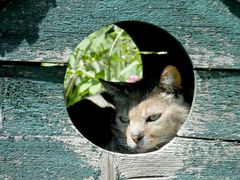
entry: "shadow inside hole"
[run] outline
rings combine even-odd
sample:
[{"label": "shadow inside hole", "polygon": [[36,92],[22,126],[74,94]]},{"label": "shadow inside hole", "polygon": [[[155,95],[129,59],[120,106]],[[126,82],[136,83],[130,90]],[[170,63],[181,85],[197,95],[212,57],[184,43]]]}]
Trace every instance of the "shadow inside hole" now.
[{"label": "shadow inside hole", "polygon": [[[81,133],[81,134],[93,143],[99,146],[104,148],[111,140],[112,135],[111,130],[111,122],[115,117],[115,112],[114,108],[106,106],[107,107],[102,107],[98,105],[98,103],[86,98],[82,100],[67,108],[68,113],[72,121],[75,126]],[[104,98],[105,101],[111,101],[111,97],[106,93],[101,93],[100,96]]]},{"label": "shadow inside hole", "polygon": [[[182,77],[183,95],[186,102],[191,105],[193,99],[194,85],[194,77],[192,63],[187,53],[178,41],[172,36],[164,30],[156,26],[141,22],[130,21],[116,23],[117,26],[125,30],[130,36],[136,44],[141,53],[142,65],[142,77],[148,79],[158,80],[164,69],[167,65],[173,65],[178,69]],[[103,148],[111,141],[112,136],[111,129],[111,124],[116,114],[114,107],[107,103],[114,104],[112,97],[108,92],[104,92],[93,96],[98,98],[86,98],[72,105],[67,108],[70,117],[75,126],[81,133],[84,136],[93,143]],[[155,52],[166,52],[168,53],[159,54]]]},{"label": "shadow inside hole", "polygon": [[157,54],[153,53],[141,54],[142,61],[143,65],[143,77],[155,78],[159,78],[162,73],[163,69],[168,65],[172,65],[176,67],[179,71],[181,75],[182,79],[183,92],[186,103],[187,101],[190,105],[192,103],[194,86],[194,77],[192,63],[187,53],[183,47],[174,37],[164,30],[156,26],[141,22],[134,21],[130,22],[120,22],[115,24],[124,29],[131,37],[134,41],[141,52],[167,52],[167,54]]},{"label": "shadow inside hole", "polygon": [[108,25],[96,31],[87,37],[79,44],[70,57],[69,62],[64,81],[64,94],[68,112],[72,121],[76,127],[81,133],[83,135],[92,142],[97,145],[103,147],[108,143],[112,136],[111,131],[111,120],[113,120],[115,116],[115,111],[113,106],[112,97],[106,93],[97,94],[103,91],[99,78],[111,81],[127,81],[133,77],[137,78],[141,78],[142,74],[142,63],[139,51],[132,39],[124,30],[115,25]]},{"label": "shadow inside hole", "polygon": [[229,1],[227,0],[219,0],[226,5],[230,11],[232,13],[239,18],[240,18],[240,9],[239,11],[240,7],[240,1],[238,0]]}]

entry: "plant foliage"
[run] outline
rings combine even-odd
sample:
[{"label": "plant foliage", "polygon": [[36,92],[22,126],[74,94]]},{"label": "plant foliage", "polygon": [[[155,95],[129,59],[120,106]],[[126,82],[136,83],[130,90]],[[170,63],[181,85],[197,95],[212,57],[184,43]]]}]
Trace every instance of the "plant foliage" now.
[{"label": "plant foliage", "polygon": [[102,84],[97,80],[100,78],[111,81],[127,81],[131,75],[138,76],[140,79],[142,71],[142,66],[140,53],[138,49],[134,43],[131,38],[124,30],[120,28],[115,25],[111,25],[104,27],[90,35],[81,42],[73,52],[69,59],[69,63],[66,72],[64,82],[64,94],[67,107],[68,106],[72,105],[87,96],[95,94],[103,90]]}]

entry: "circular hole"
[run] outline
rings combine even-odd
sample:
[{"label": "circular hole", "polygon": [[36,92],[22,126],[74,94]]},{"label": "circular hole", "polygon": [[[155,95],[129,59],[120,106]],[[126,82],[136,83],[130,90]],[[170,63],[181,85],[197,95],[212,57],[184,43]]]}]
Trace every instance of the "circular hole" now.
[{"label": "circular hole", "polygon": [[176,134],[178,129],[186,119],[190,109],[193,97],[194,87],[194,75],[191,60],[182,45],[171,35],[166,31],[154,25],[143,22],[133,21],[125,21],[116,23],[112,25],[106,26],[91,34],[80,43],[71,55],[65,77],[64,86],[65,101],[69,115],[72,121],[81,134],[93,143],[105,149],[116,152],[125,153],[142,153],[157,150],[172,139]]}]

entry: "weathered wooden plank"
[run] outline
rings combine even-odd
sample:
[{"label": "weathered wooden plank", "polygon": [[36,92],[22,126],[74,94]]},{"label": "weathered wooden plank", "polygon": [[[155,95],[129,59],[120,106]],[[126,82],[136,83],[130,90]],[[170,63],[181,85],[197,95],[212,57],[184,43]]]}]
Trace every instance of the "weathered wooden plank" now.
[{"label": "weathered wooden plank", "polygon": [[144,178],[161,179],[171,179],[178,178],[182,179],[211,178],[217,179],[230,178],[239,179],[240,163],[240,147],[238,142],[225,142],[218,140],[203,140],[194,138],[210,139],[239,140],[239,77],[240,73],[237,71],[196,71],[196,95],[191,115],[179,134],[187,138],[177,137],[170,143],[158,151],[151,153],[135,155],[126,155],[114,154],[109,157],[109,152],[102,155],[103,151],[92,144],[80,135],[73,126],[68,116],[64,105],[63,94],[63,79],[65,67],[53,67],[49,68],[43,67],[5,66],[0,66],[0,144],[2,148],[0,150],[1,172],[0,178],[12,178],[19,177],[23,179],[30,177],[39,179],[54,178],[63,178],[78,179],[91,178],[96,179],[101,177],[139,179]]},{"label": "weathered wooden plank", "polygon": [[80,135],[71,122],[64,105],[63,92],[63,79],[65,68],[61,67],[50,67],[52,68],[40,67],[8,66],[0,66],[0,148],[0,179],[97,179],[100,175],[100,162],[101,152],[87,140]]},{"label": "weathered wooden plank", "polygon": [[64,69],[61,67],[52,68],[34,67],[17,67],[13,66],[5,67],[0,67],[1,80],[0,81],[0,99],[4,130],[3,134],[19,135],[24,136],[29,134],[34,135],[65,134],[76,134],[76,130],[73,127],[64,105],[63,90],[63,81]]},{"label": "weathered wooden plank", "polygon": [[220,71],[196,71],[195,97],[193,103],[191,113],[189,118],[183,126],[178,135],[185,136],[189,136],[207,138],[221,139],[236,140],[240,140],[240,125],[239,121],[240,115],[240,72]]},{"label": "weathered wooden plank", "polygon": [[[41,135],[48,134],[50,130],[52,134],[76,134],[76,131],[68,117],[64,104],[63,93],[63,76],[65,69],[64,67],[45,68],[43,67],[22,67],[6,66],[0,68],[1,75],[0,88],[1,93],[0,95],[2,116],[4,120],[4,128],[7,133],[23,135],[31,133]],[[240,73],[228,71],[223,72],[213,71],[196,71],[196,89],[191,114],[187,122],[183,125],[182,129],[179,133],[180,136],[189,136],[207,138],[213,138],[229,140],[240,140],[239,127],[239,119],[240,115],[239,108],[240,103],[239,100],[239,81]],[[47,126],[42,126],[43,122]]]},{"label": "weathered wooden plank", "polygon": [[240,172],[240,145],[237,143],[233,143],[218,141],[199,140],[179,138],[174,138],[171,142],[158,151],[151,153],[132,155],[108,154],[112,157],[120,176],[129,179],[168,179],[239,179],[240,177],[239,170]]},{"label": "weathered wooden plank", "polygon": [[67,62],[68,57],[77,44],[92,32],[104,25],[115,22],[126,20],[140,20],[155,24],[165,29],[175,36],[184,46],[192,58],[195,67],[214,68],[227,68],[238,69],[240,66],[239,54],[240,40],[239,2],[235,1],[223,1],[215,0],[210,2],[207,0],[199,1],[189,1],[185,0],[177,1],[173,0],[169,1],[165,0],[161,1],[146,1],[144,2],[140,0],[134,1],[107,0],[103,1],[67,1],[63,0],[39,1],[28,0],[23,2],[15,2],[10,6],[4,9],[0,13],[0,53],[2,61],[10,60],[19,61],[44,61]]},{"label": "weathered wooden plank", "polygon": [[115,180],[120,178],[116,168],[115,161],[112,155],[109,154],[109,152],[104,151],[102,155],[101,162],[101,176],[100,176],[102,180]]},{"label": "weathered wooden plank", "polygon": [[4,137],[0,136],[0,165],[0,179],[77,179],[81,179],[85,180],[90,179],[98,179],[100,172],[99,165],[100,167],[100,155],[99,151],[95,150],[90,143],[78,136],[30,136],[22,138],[16,137]]}]

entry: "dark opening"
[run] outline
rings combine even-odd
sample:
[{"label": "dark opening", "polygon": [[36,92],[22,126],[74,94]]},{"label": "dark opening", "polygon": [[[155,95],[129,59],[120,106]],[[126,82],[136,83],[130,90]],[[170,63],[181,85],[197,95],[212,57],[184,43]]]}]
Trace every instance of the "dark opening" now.
[{"label": "dark opening", "polygon": [[182,84],[184,88],[184,96],[187,102],[191,103],[193,98],[194,80],[193,67],[190,58],[185,50],[181,44],[171,35],[166,31],[156,26],[147,23],[134,21],[129,22],[130,21],[116,23],[116,25],[124,29],[131,37],[136,44],[140,51],[153,52],[158,52],[165,51],[169,53],[160,55],[152,53],[146,54],[141,54],[142,61],[143,65],[143,77],[159,77],[165,67],[170,64],[176,66],[180,73],[182,77]]},{"label": "dark opening", "polygon": [[[179,70],[182,77],[183,93],[186,102],[191,104],[193,99],[194,85],[194,77],[192,64],[190,59],[187,53],[181,44],[171,35],[166,31],[154,25],[142,22],[132,21],[125,21],[121,22],[115,23],[117,26],[125,30],[131,37],[136,44],[139,49],[141,53],[142,62],[143,68],[143,77],[158,78],[161,74],[164,68],[168,65],[174,65]],[[88,99],[84,99],[67,108],[70,117],[72,121],[76,127],[81,133],[84,136],[93,143],[103,148],[110,140],[112,135],[110,129],[111,129],[110,124],[115,115],[115,110],[111,107],[101,107],[97,105],[93,102]],[[107,93],[101,93],[102,97],[107,101],[111,99]],[[153,52],[164,52],[165,50],[167,54],[158,54]],[[153,53],[143,53],[145,52],[151,52]]]}]

